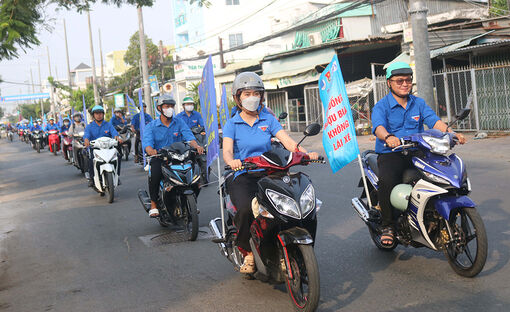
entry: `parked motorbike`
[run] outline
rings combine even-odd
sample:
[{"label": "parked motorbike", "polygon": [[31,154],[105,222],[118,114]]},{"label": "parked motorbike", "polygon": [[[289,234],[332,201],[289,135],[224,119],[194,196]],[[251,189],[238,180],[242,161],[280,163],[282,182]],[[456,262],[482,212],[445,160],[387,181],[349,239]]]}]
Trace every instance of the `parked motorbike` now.
[{"label": "parked motorbike", "polygon": [[[252,203],[252,208],[255,219],[251,226],[250,244],[255,261],[257,272],[250,276],[273,283],[286,283],[289,295],[296,311],[314,311],[318,306],[320,294],[319,271],[313,247],[317,228],[317,213],[322,203],[316,198],[314,188],[310,179],[305,173],[288,171],[292,167],[298,165],[306,165],[313,162],[324,163],[323,157],[312,161],[304,152],[288,152],[280,143],[273,143],[272,150],[256,157],[250,157],[244,160],[242,169],[248,170],[248,174],[262,175],[258,183],[258,192]],[[222,225],[222,218],[212,219],[208,225],[216,237],[213,242],[218,243],[221,252],[233,265],[236,270],[240,269],[246,253],[236,245],[237,230],[232,222],[237,211],[231,200],[226,181],[234,172],[227,171],[221,182],[224,207],[228,216]],[[319,124],[311,124],[304,130],[304,138],[318,134],[321,128]],[[223,226],[226,230],[224,238],[220,230]],[[231,170],[227,165],[225,170]],[[261,172],[256,169],[266,169]]]},{"label": "parked motorbike", "polygon": [[34,130],[31,135],[32,135],[33,148],[39,153],[40,153],[41,149],[44,149],[45,142],[44,138],[44,134],[42,130]]},{"label": "parked motorbike", "polygon": [[118,146],[118,149],[121,159],[124,155],[126,162],[129,158],[129,156],[131,145],[131,131],[129,126],[125,125],[123,126],[119,125],[115,127],[117,131],[122,142],[120,146]]},{"label": "parked motorbike", "polygon": [[[196,153],[188,144],[181,142],[175,142],[171,146],[162,148],[155,157],[159,158],[163,160],[162,170],[163,178],[160,183],[158,208],[160,213],[158,219],[161,226],[166,227],[172,224],[179,226],[183,228],[188,240],[192,241],[196,240],[198,233],[198,219],[197,198],[200,192],[199,180],[201,175],[199,166],[196,161]],[[138,196],[141,203],[148,214],[151,206],[150,198],[145,190],[138,190]]]},{"label": "parked motorbike", "polygon": [[[380,243],[381,227],[381,214],[379,210],[368,205],[367,195],[364,189],[361,198],[352,198],[352,206],[368,227],[371,238],[379,249],[389,251],[395,249],[398,244],[415,247],[426,247],[436,251],[443,251],[452,269],[458,274],[465,277],[474,277],[483,269],[487,255],[487,236],[483,222],[476,209],[476,204],[467,196],[471,191],[471,185],[464,163],[456,154],[447,154],[456,144],[456,139],[453,134],[442,132],[434,129],[401,138],[401,145],[392,150],[406,154],[413,153],[412,161],[415,167],[404,172],[403,183],[396,186],[391,193],[391,202],[394,209],[396,232],[396,238],[393,245],[385,246]],[[365,151],[362,156],[364,172],[368,180],[369,195],[373,205],[377,204],[378,180],[377,154],[373,151]],[[457,117],[455,121],[464,119],[469,115],[470,109],[464,109]]]},{"label": "parked motorbike", "polygon": [[58,133],[58,130],[52,130],[48,131],[48,143],[50,152],[51,152],[55,155],[57,155],[57,153],[60,148],[60,137]]},{"label": "parked motorbike", "polygon": [[118,165],[117,150],[116,148],[118,141],[114,139],[106,137],[102,137],[90,142],[90,145],[92,149],[93,157],[94,179],[94,184],[96,191],[102,195],[106,195],[108,202],[112,203],[114,199],[114,191],[118,184],[118,180],[117,169]]},{"label": "parked motorbike", "polygon": [[66,155],[67,157],[68,162],[72,163],[73,161],[73,156],[72,141],[72,137],[70,136],[68,131],[64,131],[62,134],[62,150],[64,154],[64,158]]},{"label": "parked motorbike", "polygon": [[84,132],[82,131],[77,134],[73,134],[72,152],[73,156],[73,165],[77,168],[84,174],[87,172],[87,159],[84,155],[84,139],[83,141]]},{"label": "parked motorbike", "polygon": [[195,137],[197,143],[204,148],[204,154],[197,156],[197,161],[200,167],[201,175],[201,182],[202,186],[207,186],[211,172],[211,167],[207,168],[207,153],[206,155],[207,147],[207,139],[204,126],[196,126],[191,129]]}]

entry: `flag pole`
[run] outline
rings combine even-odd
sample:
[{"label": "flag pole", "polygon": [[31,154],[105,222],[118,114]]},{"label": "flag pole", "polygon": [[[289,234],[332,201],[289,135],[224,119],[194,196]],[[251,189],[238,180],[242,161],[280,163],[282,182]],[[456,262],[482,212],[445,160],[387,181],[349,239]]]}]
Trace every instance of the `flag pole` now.
[{"label": "flag pole", "polygon": [[373,208],[372,207],[372,205],[370,195],[368,188],[368,185],[367,185],[365,173],[363,168],[362,163],[361,155],[358,152],[358,161],[360,168],[361,173],[367,199],[369,205],[369,209]]},{"label": "flag pole", "polygon": [[217,160],[218,174],[218,178],[220,205],[221,212],[222,226],[222,238],[224,238],[226,237],[225,228],[225,222],[224,209],[223,192],[221,184],[222,177],[221,172],[219,155],[218,154]]}]

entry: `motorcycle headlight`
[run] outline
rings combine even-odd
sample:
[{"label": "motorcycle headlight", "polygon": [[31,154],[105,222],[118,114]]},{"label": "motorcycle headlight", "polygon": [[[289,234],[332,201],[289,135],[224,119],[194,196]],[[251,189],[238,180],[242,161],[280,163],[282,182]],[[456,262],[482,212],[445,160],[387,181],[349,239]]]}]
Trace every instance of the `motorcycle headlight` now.
[{"label": "motorcycle headlight", "polygon": [[84,135],[84,131],[82,131],[78,133],[79,135],[79,136],[83,137]]},{"label": "motorcycle headlight", "polygon": [[428,143],[430,146],[433,153],[444,155],[450,150],[450,138],[448,134],[445,134],[443,137],[439,138],[434,137],[430,136],[423,136],[424,141]]},{"label": "motorcycle headlight", "polygon": [[304,218],[311,212],[315,205],[315,198],[314,187],[310,184],[305,190],[302,194],[300,198],[300,205],[302,214],[302,218]]},{"label": "motorcycle headlight", "polygon": [[171,153],[170,155],[172,159],[180,161],[184,161],[188,156],[189,158],[189,150],[187,151],[183,154]]},{"label": "motorcycle headlight", "polygon": [[422,172],[429,181],[442,184],[446,184],[449,185],[450,183],[449,181],[445,179],[434,174],[423,171]]},{"label": "motorcycle headlight", "polygon": [[295,200],[287,196],[277,192],[267,189],[266,194],[277,211],[282,214],[296,219],[300,219],[301,217],[299,209]]}]

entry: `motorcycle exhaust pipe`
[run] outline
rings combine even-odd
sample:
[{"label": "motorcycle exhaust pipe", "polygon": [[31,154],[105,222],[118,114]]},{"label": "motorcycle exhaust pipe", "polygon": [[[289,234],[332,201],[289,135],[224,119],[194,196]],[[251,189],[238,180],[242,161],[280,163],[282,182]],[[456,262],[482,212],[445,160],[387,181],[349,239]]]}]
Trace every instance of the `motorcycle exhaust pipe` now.
[{"label": "motorcycle exhaust pipe", "polygon": [[147,213],[148,213],[151,208],[151,203],[150,198],[145,190],[138,189],[138,197],[143,207]]},{"label": "motorcycle exhaust pipe", "polygon": [[[221,221],[221,218],[214,218],[216,219],[212,219],[209,223],[209,227],[216,240],[223,240],[221,233],[216,223],[216,222]],[[228,253],[227,252],[225,243],[221,242],[219,242],[218,245],[220,249],[220,250],[225,257],[228,257]]]},{"label": "motorcycle exhaust pipe", "polygon": [[365,222],[368,222],[369,216],[368,210],[366,209],[365,205],[360,199],[356,197],[357,198],[353,198],[351,201],[352,206],[357,213],[360,218]]}]

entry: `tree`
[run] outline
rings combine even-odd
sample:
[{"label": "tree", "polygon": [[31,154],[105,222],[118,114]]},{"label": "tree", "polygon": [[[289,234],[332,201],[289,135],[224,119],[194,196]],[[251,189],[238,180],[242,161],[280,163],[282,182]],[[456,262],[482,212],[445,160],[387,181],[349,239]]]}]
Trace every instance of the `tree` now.
[{"label": "tree", "polygon": [[[132,35],[130,39],[130,43],[126,52],[124,56],[124,60],[126,64],[133,66],[138,68],[141,57],[139,37],[138,31]],[[156,63],[159,57],[159,52],[158,48],[147,35],[145,35],[146,47],[147,51],[148,63],[149,67]]]},{"label": "tree", "polygon": [[499,16],[503,15],[505,16],[510,14],[509,9],[510,11],[510,7],[508,3],[509,0],[492,0],[491,2],[491,6],[490,11],[491,15],[495,15]]}]

